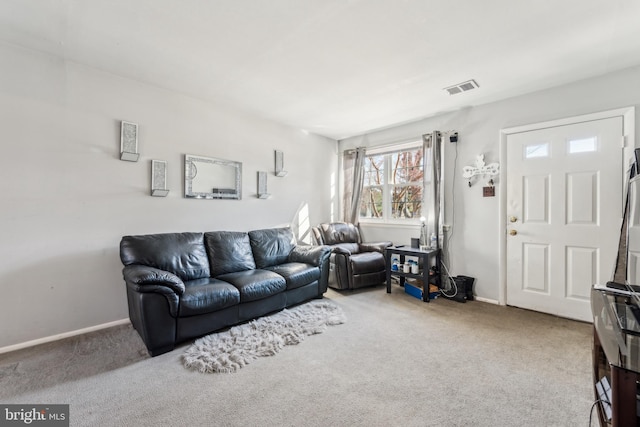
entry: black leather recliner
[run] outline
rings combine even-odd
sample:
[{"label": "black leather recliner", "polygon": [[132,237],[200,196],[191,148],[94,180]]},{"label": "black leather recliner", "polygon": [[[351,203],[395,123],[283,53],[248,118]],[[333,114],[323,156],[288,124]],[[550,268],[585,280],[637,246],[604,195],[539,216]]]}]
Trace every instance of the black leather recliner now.
[{"label": "black leather recliner", "polygon": [[332,250],[330,257],[330,268],[328,286],[335,289],[353,289],[382,284],[386,279],[386,271],[384,253],[385,248],[392,245],[392,242],[362,243],[359,228],[351,223],[336,222],[320,224],[312,229],[316,245],[328,245]]}]

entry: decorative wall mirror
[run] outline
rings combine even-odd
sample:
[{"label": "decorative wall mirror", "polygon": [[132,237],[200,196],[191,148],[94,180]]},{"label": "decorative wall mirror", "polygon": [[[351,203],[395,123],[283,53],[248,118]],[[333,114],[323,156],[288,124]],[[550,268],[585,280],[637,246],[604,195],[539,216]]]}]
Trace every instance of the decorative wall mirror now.
[{"label": "decorative wall mirror", "polygon": [[185,197],[190,198],[213,199],[241,199],[242,177],[242,163],[234,161],[191,155],[186,154],[185,157]]}]

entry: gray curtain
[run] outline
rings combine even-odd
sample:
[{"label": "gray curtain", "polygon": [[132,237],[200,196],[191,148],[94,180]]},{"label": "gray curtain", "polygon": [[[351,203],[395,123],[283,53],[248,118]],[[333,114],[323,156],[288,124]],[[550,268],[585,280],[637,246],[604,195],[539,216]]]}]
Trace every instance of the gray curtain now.
[{"label": "gray curtain", "polygon": [[428,236],[435,232],[437,247],[442,248],[442,242],[440,242],[440,231],[443,214],[441,207],[442,201],[442,140],[440,132],[435,131],[431,133],[423,135],[424,163],[425,191],[427,188],[430,190],[425,192],[427,197],[426,212],[427,223],[429,228]]},{"label": "gray curtain", "polygon": [[343,201],[343,221],[355,224],[359,223],[359,213],[360,201],[362,193],[363,181],[364,176],[363,171],[364,162],[367,150],[363,147],[359,147],[354,150],[348,150],[344,152],[343,159],[344,182]]}]

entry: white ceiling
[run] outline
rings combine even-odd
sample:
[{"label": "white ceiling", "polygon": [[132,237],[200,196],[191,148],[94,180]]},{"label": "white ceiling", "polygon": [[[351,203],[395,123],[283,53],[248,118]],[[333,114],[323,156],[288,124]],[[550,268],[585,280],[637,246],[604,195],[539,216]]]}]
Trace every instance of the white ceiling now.
[{"label": "white ceiling", "polygon": [[[640,64],[640,0],[197,0],[1,0],[0,5],[0,40],[45,52],[116,74],[224,105],[230,105],[300,129],[338,139],[462,108],[534,91]],[[450,97],[442,88],[474,78],[481,88]]]}]

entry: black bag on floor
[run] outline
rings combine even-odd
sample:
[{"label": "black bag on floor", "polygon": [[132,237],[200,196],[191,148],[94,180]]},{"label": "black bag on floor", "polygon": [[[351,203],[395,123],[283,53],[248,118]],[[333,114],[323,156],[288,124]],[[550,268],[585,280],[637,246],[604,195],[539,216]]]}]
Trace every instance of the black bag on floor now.
[{"label": "black bag on floor", "polygon": [[[455,283],[456,288],[456,293],[450,297],[449,298],[453,300],[459,302],[464,303],[466,302],[466,298],[465,283],[464,279],[460,279],[459,277],[454,277],[452,278]],[[446,293],[445,296],[447,296]]]},{"label": "black bag on floor", "polygon": [[[467,276],[461,275],[457,276],[456,275],[456,279],[459,279],[464,282],[462,286],[467,301],[474,301],[473,286],[475,279],[475,278]],[[460,291],[461,287],[459,287]],[[455,282],[458,283],[458,281]]]},{"label": "black bag on floor", "polygon": [[455,285],[455,290],[452,285],[449,289],[442,290],[441,293],[444,296],[455,301],[463,303],[474,300],[473,291],[473,284],[475,280],[474,278],[466,276],[457,276],[451,278]]}]

